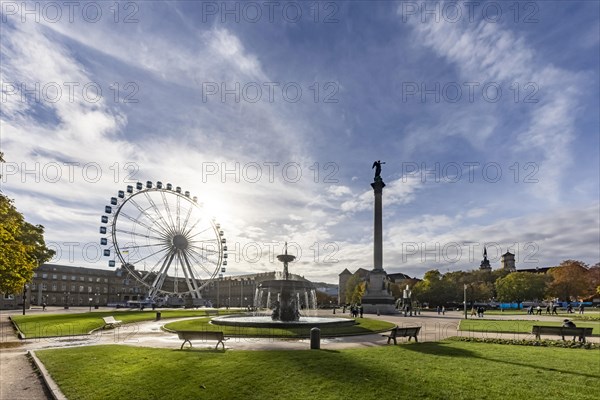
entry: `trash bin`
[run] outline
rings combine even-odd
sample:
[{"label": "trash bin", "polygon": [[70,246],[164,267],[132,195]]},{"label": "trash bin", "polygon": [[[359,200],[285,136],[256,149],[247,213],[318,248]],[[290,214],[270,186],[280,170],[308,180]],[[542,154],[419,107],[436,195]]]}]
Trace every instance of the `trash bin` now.
[{"label": "trash bin", "polygon": [[320,329],[317,327],[315,327],[311,329],[310,334],[310,348],[313,349],[320,349]]},{"label": "trash bin", "polygon": [[161,312],[156,312],[156,321],[162,320],[161,319]]},{"label": "trash bin", "polygon": [[96,305],[95,304],[94,309],[99,309],[99,307],[100,306]]}]

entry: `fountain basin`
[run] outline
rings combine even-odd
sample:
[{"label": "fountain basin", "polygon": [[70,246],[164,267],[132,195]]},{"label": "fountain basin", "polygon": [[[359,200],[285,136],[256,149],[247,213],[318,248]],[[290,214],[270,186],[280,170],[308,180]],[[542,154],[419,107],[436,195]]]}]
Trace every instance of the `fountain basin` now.
[{"label": "fountain basin", "polygon": [[212,318],[211,323],[217,325],[244,327],[269,328],[291,328],[334,327],[351,326],[356,323],[354,319],[344,318],[312,317],[302,317],[297,321],[286,321],[274,320],[269,316],[254,316],[248,315],[244,316],[234,315],[229,315]]}]

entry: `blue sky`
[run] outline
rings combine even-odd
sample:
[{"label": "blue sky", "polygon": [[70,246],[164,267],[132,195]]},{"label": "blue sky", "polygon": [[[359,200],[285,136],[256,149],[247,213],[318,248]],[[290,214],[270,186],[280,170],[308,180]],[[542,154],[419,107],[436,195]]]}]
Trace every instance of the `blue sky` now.
[{"label": "blue sky", "polygon": [[264,3],[218,2],[121,2],[116,9],[113,2],[76,2],[71,21],[67,4],[56,2],[54,8],[35,2],[26,3],[2,1],[2,79],[1,144],[7,163],[3,166],[2,189],[30,221],[46,226],[46,240],[60,252],[53,262],[104,267],[108,261],[95,255],[100,216],[110,197],[132,180],[172,182],[199,197],[225,230],[231,252],[227,275],[280,269],[271,260],[286,240],[295,243],[301,257],[290,269],[313,280],[335,282],[342,269],[372,268],[372,161],[384,160],[384,267],[389,272],[401,272],[420,277],[427,269],[468,270],[478,266],[486,243],[494,269],[500,266],[499,255],[509,250],[517,254],[517,268],[549,267],[569,258],[596,264],[600,259],[599,180],[599,3],[591,1],[483,2],[473,8],[463,2],[282,2],[271,10]]}]

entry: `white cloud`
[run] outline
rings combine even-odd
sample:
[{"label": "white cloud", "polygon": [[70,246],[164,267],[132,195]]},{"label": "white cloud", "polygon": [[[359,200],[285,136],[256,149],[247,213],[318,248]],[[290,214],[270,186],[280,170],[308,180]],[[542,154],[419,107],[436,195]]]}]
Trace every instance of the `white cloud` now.
[{"label": "white cloud", "polygon": [[[535,52],[523,38],[497,24],[482,21],[478,23],[451,23],[444,21],[437,23],[421,23],[414,18],[410,23],[421,42],[456,66],[462,79],[471,82],[505,82],[505,92],[511,84],[518,83],[522,92],[519,99],[522,103],[516,105],[529,111],[529,125],[516,135],[517,145],[512,147],[515,154],[537,158],[539,153],[544,164],[543,182],[535,188],[534,194],[544,199],[557,202],[560,197],[560,185],[564,168],[568,166],[572,159],[569,146],[574,137],[574,123],[578,107],[578,100],[582,81],[578,74],[541,62]],[[478,124],[468,124],[472,132],[476,128],[475,135],[483,133],[479,140],[485,141],[497,123],[492,119],[486,123]],[[531,99],[539,99],[539,104],[523,102],[526,96],[535,92]],[[497,131],[493,134],[507,134]]]}]

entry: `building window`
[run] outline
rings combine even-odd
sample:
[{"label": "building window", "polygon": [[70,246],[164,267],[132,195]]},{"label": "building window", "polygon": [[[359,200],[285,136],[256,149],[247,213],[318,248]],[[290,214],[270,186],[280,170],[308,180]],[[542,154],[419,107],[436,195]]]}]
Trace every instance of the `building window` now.
[{"label": "building window", "polygon": [[108,288],[106,287],[103,288],[103,293],[106,293],[104,294],[108,293]]},{"label": "building window", "polygon": [[104,278],[104,283],[108,283],[108,279],[106,278]]},{"label": "building window", "polygon": [[82,292],[84,290],[84,286],[80,285],[79,288],[79,292]]},{"label": "building window", "polygon": [[47,279],[48,275],[47,273],[43,273],[42,275],[42,279]]},{"label": "building window", "polygon": [[88,281],[91,282],[93,282],[93,278],[92,277],[88,277]]},{"label": "building window", "polygon": [[85,277],[81,276],[80,279],[80,281],[85,281]]},{"label": "building window", "polygon": [[14,294],[4,294],[4,300],[14,300]]},{"label": "building window", "polygon": [[48,284],[44,283],[42,285],[42,290],[47,290],[47,285]]},{"label": "building window", "polygon": [[99,282],[101,282],[101,278],[99,277],[97,277],[96,280],[97,284]]},{"label": "building window", "polygon": [[34,283],[31,284],[31,289],[32,291],[36,289],[36,284]]},{"label": "building window", "polygon": [[67,280],[67,275],[62,275],[62,280]]},{"label": "building window", "polygon": [[61,283],[61,289],[62,291],[66,291],[67,290],[67,286],[64,282],[62,285]]},{"label": "building window", "polygon": [[92,293],[92,287],[90,286],[88,286],[88,293]]},{"label": "building window", "polygon": [[76,276],[74,275],[72,275],[71,278],[72,281],[75,281],[76,280]]},{"label": "building window", "polygon": [[54,283],[52,285],[52,291],[56,291],[57,289],[57,285],[58,284]]},{"label": "building window", "polygon": [[37,278],[38,276],[38,275],[35,271],[33,274],[33,278]]},{"label": "building window", "polygon": [[77,285],[73,284],[71,286],[71,291],[74,291],[72,292],[76,291],[76,286]]},{"label": "building window", "polygon": [[52,277],[52,279],[56,280],[57,278],[57,274],[53,274]]}]

